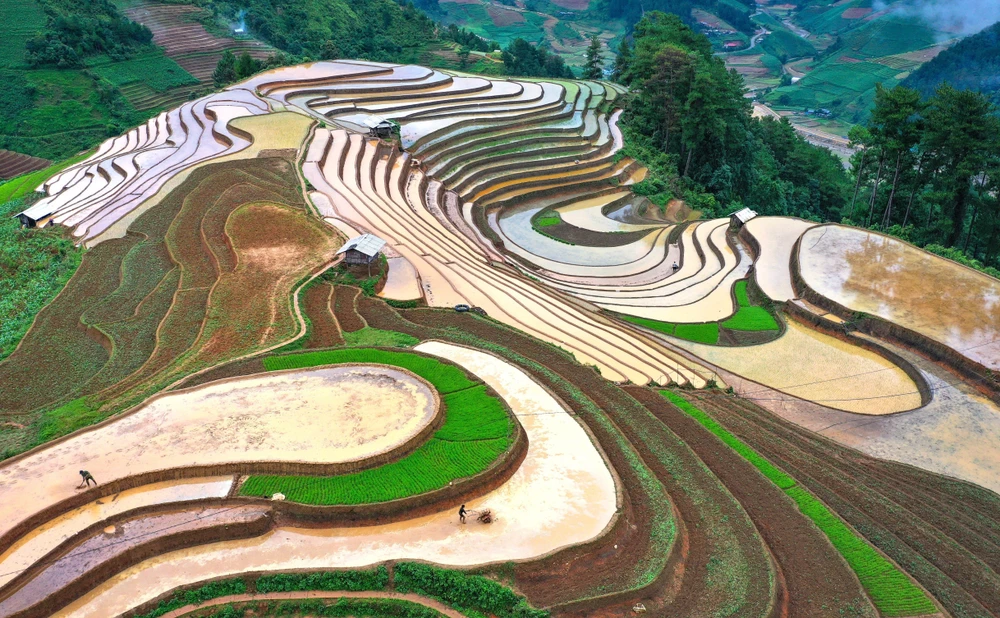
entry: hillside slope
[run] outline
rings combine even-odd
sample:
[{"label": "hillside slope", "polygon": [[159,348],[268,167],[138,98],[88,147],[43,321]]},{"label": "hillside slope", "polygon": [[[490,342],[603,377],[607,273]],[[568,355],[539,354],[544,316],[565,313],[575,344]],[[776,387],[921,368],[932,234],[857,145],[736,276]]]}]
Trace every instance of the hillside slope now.
[{"label": "hillside slope", "polygon": [[978,90],[986,94],[996,103],[1000,103],[1000,21],[979,33],[967,38],[945,51],[913,73],[902,84],[916,89],[926,96],[932,94],[937,87],[944,83],[949,83],[956,88]]}]

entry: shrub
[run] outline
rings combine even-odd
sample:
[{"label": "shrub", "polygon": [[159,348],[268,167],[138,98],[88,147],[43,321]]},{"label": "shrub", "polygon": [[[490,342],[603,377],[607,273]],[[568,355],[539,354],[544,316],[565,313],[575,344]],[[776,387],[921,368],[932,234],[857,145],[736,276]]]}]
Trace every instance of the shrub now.
[{"label": "shrub", "polygon": [[401,562],[395,566],[394,582],[396,589],[401,592],[412,592],[440,600],[463,612],[480,612],[500,618],[547,618],[550,612],[531,608],[525,599],[506,587],[485,577],[476,575],[468,575],[459,571],[439,568],[417,563]]},{"label": "shrub", "polygon": [[380,566],[374,569],[325,572],[265,575],[259,578],[256,583],[256,588],[259,593],[324,590],[364,591],[383,590],[387,588],[389,580],[388,569],[384,566]]},{"label": "shrub", "polygon": [[163,601],[154,609],[144,614],[133,617],[136,618],[157,618],[172,611],[188,605],[197,605],[216,598],[233,595],[244,594],[246,590],[246,582],[242,579],[228,579],[209,583],[195,589],[180,592],[168,599]]}]

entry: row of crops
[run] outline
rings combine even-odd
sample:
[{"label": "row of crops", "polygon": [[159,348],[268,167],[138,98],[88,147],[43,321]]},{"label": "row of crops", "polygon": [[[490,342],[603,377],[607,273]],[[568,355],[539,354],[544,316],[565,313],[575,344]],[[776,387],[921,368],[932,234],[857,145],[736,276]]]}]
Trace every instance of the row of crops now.
[{"label": "row of crops", "polygon": [[[385,565],[367,569],[295,573],[280,573],[260,576],[251,586],[259,594],[316,591],[382,592],[393,588],[398,592],[415,594],[440,601],[469,616],[494,616],[498,618],[546,618],[550,612],[532,608],[523,597],[505,586],[485,577],[418,563],[402,562],[395,565],[392,579]],[[207,583],[198,588],[179,592],[161,602],[153,609],[135,618],[155,618],[189,605],[200,605],[222,597],[245,594],[252,588],[244,578],[235,578]],[[398,614],[391,611],[368,613],[327,611],[328,607],[318,606],[304,612],[279,613],[274,615],[332,615],[341,616],[380,615],[413,615],[408,613]]]},{"label": "row of crops", "polygon": [[432,384],[441,395],[444,417],[443,425],[431,438],[409,455],[397,461],[359,472],[335,476],[250,476],[241,488],[241,495],[269,497],[275,493],[283,493],[287,500],[313,505],[353,505],[378,503],[415,496],[442,488],[456,480],[481,474],[509,449],[513,441],[514,424],[502,402],[488,391],[486,385],[469,379],[463,371],[439,360],[411,353],[376,349],[342,349],[271,357],[264,360],[264,367],[270,371],[313,367],[322,365],[367,363],[389,365],[409,370]]},{"label": "row of crops", "polygon": [[803,488],[790,476],[783,472],[705,413],[674,393],[661,390],[661,395],[712,433],[753,465],[766,477],[785,492],[798,506],[801,511],[823,532],[855,573],[881,615],[886,616],[917,616],[937,613],[937,608],[927,595],[899,569],[846,524],[824,504]]}]

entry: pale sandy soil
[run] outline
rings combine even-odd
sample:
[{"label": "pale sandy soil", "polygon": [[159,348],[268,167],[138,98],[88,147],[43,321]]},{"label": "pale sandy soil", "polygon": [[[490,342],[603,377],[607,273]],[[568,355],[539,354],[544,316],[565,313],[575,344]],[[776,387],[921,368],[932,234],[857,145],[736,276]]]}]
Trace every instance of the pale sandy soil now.
[{"label": "pale sandy soil", "polygon": [[378,296],[385,298],[403,301],[421,298],[421,292],[416,270],[404,256],[387,258],[389,271],[385,285]]},{"label": "pale sandy soil", "polygon": [[1000,493],[1000,408],[957,379],[954,374],[912,352],[883,341],[877,341],[916,366],[933,391],[932,402],[917,410],[884,416],[861,415],[825,408],[749,381],[725,370],[720,370],[722,376],[738,393],[753,399],[758,405],[787,420],[872,456],[916,466],[923,469],[965,480]]},{"label": "pale sandy soil", "polygon": [[876,315],[927,336],[990,368],[1000,369],[1000,281],[897,240],[873,232],[837,225],[824,225],[803,234],[799,257],[802,276],[813,290],[850,309]]},{"label": "pale sandy soil", "polygon": [[22,570],[30,566],[64,541],[91,525],[118,514],[144,506],[207,498],[221,498],[227,495],[233,483],[233,477],[214,477],[210,478],[171,481],[153,484],[129,490],[100,499],[66,513],[51,520],[20,539],[0,555],[0,589]]},{"label": "pale sandy soil", "polygon": [[790,257],[794,243],[807,229],[816,225],[815,223],[793,218],[779,217],[756,217],[746,224],[747,229],[760,244],[761,254],[755,263],[756,280],[765,294],[775,301],[786,301],[796,297],[791,281],[790,268]]},{"label": "pale sandy soil", "polygon": [[524,427],[529,441],[528,454],[520,467],[504,486],[467,505],[470,509],[491,508],[498,518],[493,524],[459,523],[456,513],[450,511],[389,525],[359,528],[319,529],[280,528],[260,538],[220,543],[164,554],[123,571],[55,616],[100,617],[114,616],[186,583],[252,571],[305,568],[360,567],[391,559],[419,559],[450,566],[469,566],[492,562],[528,559],[596,537],[609,525],[617,510],[616,488],[612,475],[586,432],[549,393],[522,371],[489,354],[444,343],[428,342],[416,347],[418,351],[438,355],[458,363],[484,380],[507,402]]},{"label": "pale sandy soil", "polygon": [[[721,347],[676,340],[675,345],[690,351],[696,356],[731,372],[782,392],[835,409],[869,415],[880,415],[914,409],[920,405],[920,396],[914,383],[903,371],[879,355],[811,330],[790,320],[785,335],[770,343],[746,347]],[[741,395],[753,399],[759,394],[748,388]]]},{"label": "pale sandy soil", "polygon": [[91,247],[105,240],[124,237],[131,224],[141,215],[158,204],[172,191],[185,181],[193,171],[205,165],[243,159],[256,158],[261,150],[298,148],[306,138],[313,120],[299,113],[283,112],[258,116],[236,118],[231,125],[253,135],[253,142],[243,150],[201,163],[191,165],[182,169],[164,183],[158,191],[131,211],[116,221],[99,235],[87,241],[87,246]]},{"label": "pale sandy soil", "polygon": [[326,368],[271,373],[214,383],[153,398],[135,412],[0,467],[0,530],[1,534],[31,513],[75,495],[80,478],[76,470],[89,470],[100,484],[150,471],[201,465],[254,461],[286,461],[332,463],[359,460],[394,449],[432,422],[437,410],[436,394],[429,385],[411,374],[385,366],[337,366]]}]

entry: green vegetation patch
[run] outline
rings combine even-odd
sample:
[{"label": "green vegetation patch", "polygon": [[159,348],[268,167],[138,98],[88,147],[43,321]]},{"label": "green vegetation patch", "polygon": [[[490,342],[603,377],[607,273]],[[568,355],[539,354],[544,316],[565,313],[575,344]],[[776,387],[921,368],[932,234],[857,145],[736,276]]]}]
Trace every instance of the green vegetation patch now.
[{"label": "green vegetation patch", "polygon": [[[55,297],[76,271],[82,260],[83,251],[64,235],[61,228],[22,229],[18,220],[12,216],[27,206],[20,200],[13,200],[0,207],[0,361],[12,353],[28,330],[39,311]],[[9,183],[0,186],[0,193],[4,192]]]},{"label": "green vegetation patch", "polygon": [[772,315],[766,310],[760,307],[740,307],[736,314],[722,322],[721,326],[731,330],[757,332],[762,331],[775,331],[779,330],[779,325]]},{"label": "green vegetation patch", "polygon": [[824,504],[803,488],[790,476],[783,472],[705,413],[671,391],[660,391],[661,395],[702,425],[747,460],[795,501],[802,513],[809,517],[826,536],[856,574],[880,614],[884,616],[914,616],[937,613],[937,607],[920,588],[912,583],[908,576],[882,555],[866,540],[848,526]]},{"label": "green vegetation patch", "polygon": [[[41,170],[15,177],[0,184],[0,204],[23,198],[34,192],[45,182],[68,167],[84,160],[90,156],[93,151],[87,151]],[[13,214],[12,207],[4,208]]]},{"label": "green vegetation patch", "polygon": [[280,491],[289,500],[307,504],[330,505],[368,504],[410,497],[445,487],[454,480],[474,476],[487,470],[513,443],[514,424],[500,400],[488,393],[485,385],[470,381],[460,369],[437,360],[410,353],[371,349],[345,349],[264,358],[264,367],[269,370],[300,368],[343,363],[377,363],[406,368],[429,382],[442,394],[445,419],[443,425],[430,440],[402,459],[385,465],[355,473],[331,477],[299,476],[250,476],[240,490],[242,495],[268,497]]},{"label": "green vegetation patch", "polygon": [[465,574],[459,571],[439,568],[417,563],[401,562],[394,567],[394,584],[397,591],[406,593],[410,592],[439,600],[471,616],[494,616],[498,618],[545,618],[550,615],[548,611],[531,608],[526,599],[501,584],[482,576]]},{"label": "green vegetation patch", "polygon": [[147,85],[157,92],[163,92],[175,87],[199,84],[198,80],[170,58],[162,54],[151,55],[94,67],[91,71],[118,87],[132,83],[141,82]]},{"label": "green vegetation patch", "polygon": [[388,569],[382,565],[373,569],[304,573],[284,573],[262,576],[257,579],[255,587],[258,593],[265,593],[320,590],[329,591],[378,591],[385,590],[389,583],[389,576]]},{"label": "green vegetation patch", "polygon": [[54,409],[44,413],[40,422],[38,438],[38,443],[43,443],[72,432],[100,421],[103,417],[98,411],[98,407],[86,397],[81,397]]},{"label": "green vegetation patch", "polygon": [[626,321],[669,335],[686,340],[699,343],[717,344],[719,336],[719,324],[715,322],[694,324],[679,324],[666,322],[634,316],[623,315],[619,316]]},{"label": "green vegetation patch", "polygon": [[412,347],[418,344],[420,340],[410,335],[394,331],[383,330],[370,327],[366,327],[358,331],[341,333],[347,347],[398,347],[405,348]]},{"label": "green vegetation patch", "polygon": [[0,66],[18,66],[24,64],[25,46],[26,41],[45,27],[46,17],[42,8],[36,0],[3,0],[0,4],[0,21],[3,25],[3,35],[0,39]]},{"label": "green vegetation patch", "polygon": [[537,217],[533,221],[535,228],[541,228],[548,227],[560,224],[562,221],[561,217],[556,211],[551,211]]},{"label": "green vegetation patch", "polygon": [[779,330],[779,325],[772,315],[765,309],[752,305],[747,292],[747,280],[740,280],[734,286],[734,292],[739,308],[736,314],[723,322],[722,327],[732,330],[747,331],[753,332]]}]

